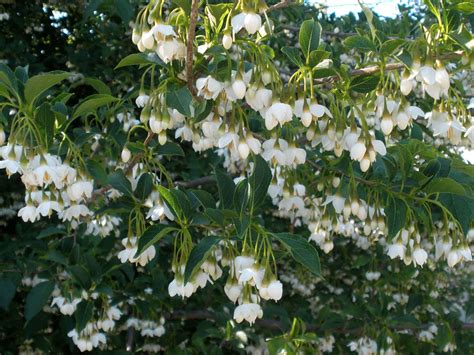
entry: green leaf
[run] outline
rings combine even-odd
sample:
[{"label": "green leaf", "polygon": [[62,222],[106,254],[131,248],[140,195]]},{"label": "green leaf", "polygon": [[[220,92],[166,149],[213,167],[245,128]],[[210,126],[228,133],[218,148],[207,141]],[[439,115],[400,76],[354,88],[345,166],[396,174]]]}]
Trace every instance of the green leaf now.
[{"label": "green leaf", "polygon": [[157,154],[167,156],[180,156],[184,157],[185,155],[184,151],[183,150],[180,145],[173,142],[168,141],[163,145],[158,146],[156,150],[157,150]]},{"label": "green leaf", "polygon": [[387,218],[388,236],[390,240],[405,226],[406,222],[407,209],[406,205],[404,201],[398,198],[390,197],[387,207],[386,206],[385,213]]},{"label": "green leaf", "polygon": [[136,251],[135,257],[139,257],[142,252],[158,242],[160,240],[167,235],[171,234],[172,232],[177,230],[177,228],[159,224],[156,225],[153,225],[148,228],[139,239],[138,242],[137,253]]},{"label": "green leaf", "polygon": [[96,78],[88,77],[84,79],[84,83],[91,86],[92,87],[96,90],[98,94],[111,95],[111,91],[109,87],[102,81]]},{"label": "green leaf", "polygon": [[186,265],[184,277],[184,283],[186,284],[194,273],[202,264],[209,256],[212,249],[220,240],[220,238],[215,236],[207,236],[200,241],[191,251]]},{"label": "green leaf", "polygon": [[215,175],[218,187],[220,203],[220,208],[232,208],[233,204],[233,198],[235,189],[235,185],[232,178],[225,173],[220,170],[215,169]]},{"label": "green leaf", "polygon": [[373,39],[375,40],[376,36],[376,29],[373,23],[373,15],[372,11],[359,0],[359,4],[361,7],[365,15],[371,32],[372,38]]},{"label": "green leaf", "polygon": [[454,7],[455,9],[465,13],[468,14],[473,14],[474,12],[474,2],[470,1],[471,2],[461,2],[454,5]]},{"label": "green leaf", "polygon": [[362,51],[371,51],[375,50],[375,47],[372,41],[368,38],[364,36],[356,35],[346,38],[343,42],[343,44],[349,49],[356,49]]},{"label": "green leaf", "polygon": [[54,288],[54,281],[47,281],[40,283],[31,289],[26,298],[25,309],[24,314],[27,321],[32,319],[35,315],[39,313],[47,302]]},{"label": "green leaf", "polygon": [[206,13],[212,26],[216,31],[218,33],[222,27],[225,19],[228,12],[232,7],[232,3],[220,3],[216,4],[207,4],[206,9]]},{"label": "green leaf", "polygon": [[126,195],[131,196],[133,195],[133,192],[132,187],[130,182],[125,176],[122,170],[117,170],[111,174],[108,179],[108,184],[109,184],[114,188]]},{"label": "green leaf", "polygon": [[162,66],[165,64],[161,60],[156,53],[135,53],[127,56],[120,61],[114,69],[123,68],[121,67],[140,65],[138,66],[145,65],[155,64]]},{"label": "green leaf", "polygon": [[105,170],[104,165],[95,160],[89,158],[86,162],[86,166],[88,173],[92,176],[95,181],[102,185],[106,185],[107,183],[107,174]]},{"label": "green leaf", "polygon": [[181,191],[177,189],[168,189],[162,186],[158,186],[158,190],[161,197],[166,203],[170,209],[173,214],[177,217],[179,221],[183,221],[186,218],[191,218],[192,213],[191,204],[187,196]]},{"label": "green leaf", "polygon": [[137,183],[137,186],[135,192],[135,196],[142,201],[146,199],[150,194],[152,192],[153,186],[153,179],[150,173],[145,173],[140,176],[140,177]]},{"label": "green leaf", "polygon": [[76,328],[77,332],[81,332],[92,318],[93,314],[93,310],[94,304],[90,301],[82,300],[77,306],[77,308],[74,314],[76,322],[76,326],[74,327]]},{"label": "green leaf", "polygon": [[302,23],[299,34],[299,43],[302,51],[306,59],[308,60],[311,51],[316,50],[319,46],[321,35],[321,26],[318,22],[313,19],[307,20]]},{"label": "green leaf", "polygon": [[194,190],[188,190],[190,195],[196,200],[198,204],[199,204],[204,208],[215,208],[216,204],[216,203],[212,195],[206,191],[202,190],[192,189]]},{"label": "green leaf", "polygon": [[301,57],[301,53],[297,48],[293,47],[283,47],[281,50],[288,58],[292,63],[299,67],[303,65],[303,62]]},{"label": "green leaf", "polygon": [[322,61],[329,58],[331,54],[330,52],[322,50],[313,50],[315,51],[311,51],[309,58],[309,64],[311,67],[315,67]]},{"label": "green leaf", "polygon": [[70,73],[60,72],[52,72],[48,73],[42,74],[31,77],[26,83],[24,90],[25,99],[28,104],[33,105],[34,101],[43,93],[55,85],[59,83],[63,80],[69,77]]},{"label": "green leaf", "polygon": [[92,283],[91,277],[89,273],[83,266],[79,265],[73,265],[68,268],[68,272],[72,275],[74,280],[84,289],[87,290],[91,287]]},{"label": "green leaf", "polygon": [[435,193],[450,193],[460,195],[465,195],[466,191],[462,185],[452,179],[443,177],[433,179],[425,188],[425,190],[428,194]]},{"label": "green leaf", "polygon": [[250,200],[250,188],[249,184],[248,179],[244,179],[238,183],[235,189],[233,199],[233,205],[236,211],[240,214],[242,214],[246,209],[249,204]]},{"label": "green leaf", "polygon": [[129,0],[115,0],[115,8],[119,16],[120,16],[124,23],[128,24],[131,18],[134,13],[134,9],[131,5]]},{"label": "green leaf", "polygon": [[73,119],[95,111],[98,108],[102,106],[107,105],[114,102],[119,101],[119,99],[110,95],[102,94],[96,94],[88,97],[78,105],[74,112],[72,116]]},{"label": "green leaf", "polygon": [[474,219],[474,199],[469,197],[465,196],[456,195],[448,193],[441,193],[439,199],[439,200],[451,213],[459,222],[463,230],[464,234],[468,235],[467,234]]},{"label": "green leaf", "polygon": [[9,306],[16,292],[16,287],[14,283],[9,279],[0,279],[0,309],[2,309],[7,312],[8,312]]},{"label": "green leaf", "polygon": [[186,15],[189,15],[191,11],[191,2],[188,0],[172,0],[171,2],[184,11]]},{"label": "green leaf", "polygon": [[287,233],[275,233],[271,235],[281,242],[289,252],[292,255],[293,259],[308,269],[312,273],[317,276],[321,276],[321,270],[319,256],[317,250],[306,239],[301,236]]},{"label": "green leaf", "polygon": [[57,227],[51,226],[47,228],[42,230],[38,235],[38,236],[35,238],[40,239],[46,238],[53,235],[65,235],[67,234],[65,230]]},{"label": "green leaf", "polygon": [[251,191],[252,201],[254,208],[255,208],[262,204],[265,200],[272,178],[272,174],[270,169],[266,161],[259,155],[255,157],[255,165],[254,170],[252,174],[248,179],[250,185]]},{"label": "green leaf", "polygon": [[190,111],[193,109],[191,105],[192,101],[192,95],[187,87],[180,88],[182,89],[166,92],[166,104],[170,107],[175,109],[179,112],[185,116],[189,117],[193,116],[193,111]]},{"label": "green leaf", "polygon": [[378,85],[380,80],[380,76],[376,75],[371,75],[367,76],[360,76],[354,77],[351,81],[349,88],[350,89],[357,92],[362,93],[368,93],[374,90]]},{"label": "green leaf", "polygon": [[55,116],[51,109],[51,107],[49,103],[44,102],[35,112],[35,118],[44,133],[45,138],[48,143],[52,142],[54,134]]},{"label": "green leaf", "polygon": [[405,40],[401,39],[391,39],[386,41],[382,44],[380,49],[380,53],[382,56],[386,56],[390,55],[398,48],[403,44],[405,43]]}]

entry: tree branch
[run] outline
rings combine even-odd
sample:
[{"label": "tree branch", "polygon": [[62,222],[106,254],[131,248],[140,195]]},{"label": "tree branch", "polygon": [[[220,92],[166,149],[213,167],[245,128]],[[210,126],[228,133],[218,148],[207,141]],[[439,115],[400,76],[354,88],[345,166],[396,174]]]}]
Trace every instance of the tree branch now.
[{"label": "tree branch", "polygon": [[[215,314],[208,310],[195,310],[191,311],[176,311],[164,314],[165,319],[169,321],[178,320],[217,320],[218,318]],[[278,320],[268,319],[257,319],[256,324],[257,325],[267,329],[284,331],[288,330],[286,325],[282,322]],[[362,334],[364,329],[362,328],[348,328],[340,327],[326,330],[336,333],[345,334],[349,333],[354,334]],[[417,326],[398,326],[396,325],[389,327],[394,330],[421,330],[429,328],[430,324],[424,324]],[[461,330],[470,330],[474,329],[474,323],[461,323]],[[307,324],[306,329],[309,331],[320,331],[322,327],[311,324]]]},{"label": "tree branch", "polygon": [[[380,66],[374,65],[376,66],[371,66],[350,71],[349,76],[365,76],[377,73],[381,71]],[[316,85],[317,84],[331,83],[341,79],[338,75],[335,75],[327,77],[313,80]],[[405,67],[405,63],[389,63],[382,68],[384,72],[396,70],[401,69]],[[464,52],[462,51],[455,51],[457,52],[448,53],[438,58],[442,60],[456,58],[462,56]]]},{"label": "tree branch", "polygon": [[187,42],[186,63],[186,72],[187,86],[193,96],[196,97],[196,90],[194,86],[193,71],[193,44],[195,36],[196,31],[196,27],[198,16],[199,4],[199,0],[192,0],[191,9],[190,20],[189,25]]},{"label": "tree branch", "polygon": [[188,181],[179,181],[175,182],[175,185],[186,188],[192,188],[197,187],[203,185],[207,185],[207,184],[215,182],[215,177],[213,176],[206,176],[204,177],[203,177]]},{"label": "tree branch", "polygon": [[268,12],[275,10],[284,8],[296,3],[292,2],[294,1],[288,0],[281,0],[280,2],[270,6],[267,11]]}]

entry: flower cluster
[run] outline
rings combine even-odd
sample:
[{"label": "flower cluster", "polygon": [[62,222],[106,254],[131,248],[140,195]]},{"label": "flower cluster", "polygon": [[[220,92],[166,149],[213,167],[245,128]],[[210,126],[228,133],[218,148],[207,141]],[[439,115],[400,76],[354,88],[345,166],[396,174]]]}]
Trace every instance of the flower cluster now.
[{"label": "flower cluster", "polygon": [[29,148],[19,145],[8,144],[0,148],[0,154],[3,160],[0,160],[0,169],[5,169],[9,176],[17,173],[21,175],[21,180],[26,189],[25,201],[26,205],[18,211],[18,216],[26,222],[34,222],[43,217],[49,217],[55,212],[62,221],[76,221],[84,217],[90,217],[92,213],[85,203],[92,197],[93,187],[93,182],[68,164],[62,162],[59,157],[46,153],[34,154]]}]

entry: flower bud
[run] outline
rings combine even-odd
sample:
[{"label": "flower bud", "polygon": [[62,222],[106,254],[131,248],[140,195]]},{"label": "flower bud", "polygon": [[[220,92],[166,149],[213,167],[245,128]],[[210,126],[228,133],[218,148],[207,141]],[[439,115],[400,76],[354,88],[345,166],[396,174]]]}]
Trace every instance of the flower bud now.
[{"label": "flower bud", "polygon": [[121,158],[124,163],[126,163],[130,160],[131,156],[131,153],[129,149],[125,147],[124,147],[121,153]]},{"label": "flower bud", "polygon": [[3,127],[0,126],[0,146],[4,145],[5,141],[6,141],[6,137]]},{"label": "flower bud", "polygon": [[227,50],[229,50],[231,47],[233,43],[233,40],[231,35],[230,32],[225,32],[223,36],[222,43],[223,47]]},{"label": "flower bud", "polygon": [[241,79],[236,79],[232,84],[232,88],[235,94],[238,99],[243,99],[245,96],[246,90],[246,86],[243,80]]},{"label": "flower bud", "polygon": [[158,140],[160,145],[164,145],[167,141],[167,138],[166,131],[164,130],[159,133]]},{"label": "flower bud", "polygon": [[142,41],[143,45],[145,48],[150,50],[153,49],[155,42],[152,31],[148,31],[143,33],[141,41]]},{"label": "flower bud", "polygon": [[392,132],[393,128],[393,121],[390,115],[384,115],[381,121],[380,126],[381,129],[385,136],[387,136]]}]

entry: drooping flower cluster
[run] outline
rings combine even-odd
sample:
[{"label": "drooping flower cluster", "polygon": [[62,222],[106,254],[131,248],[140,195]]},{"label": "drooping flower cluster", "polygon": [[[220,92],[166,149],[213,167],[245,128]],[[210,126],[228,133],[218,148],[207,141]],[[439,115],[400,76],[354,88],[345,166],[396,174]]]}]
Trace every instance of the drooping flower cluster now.
[{"label": "drooping flower cluster", "polygon": [[34,222],[43,217],[49,217],[55,212],[61,220],[71,222],[93,215],[85,203],[92,197],[93,187],[93,182],[68,164],[62,162],[59,157],[46,153],[34,154],[31,149],[18,145],[8,144],[0,148],[1,152],[0,169],[4,169],[9,176],[17,173],[21,175],[21,180],[26,189],[25,201],[26,206],[18,211],[18,216],[26,222]]}]

